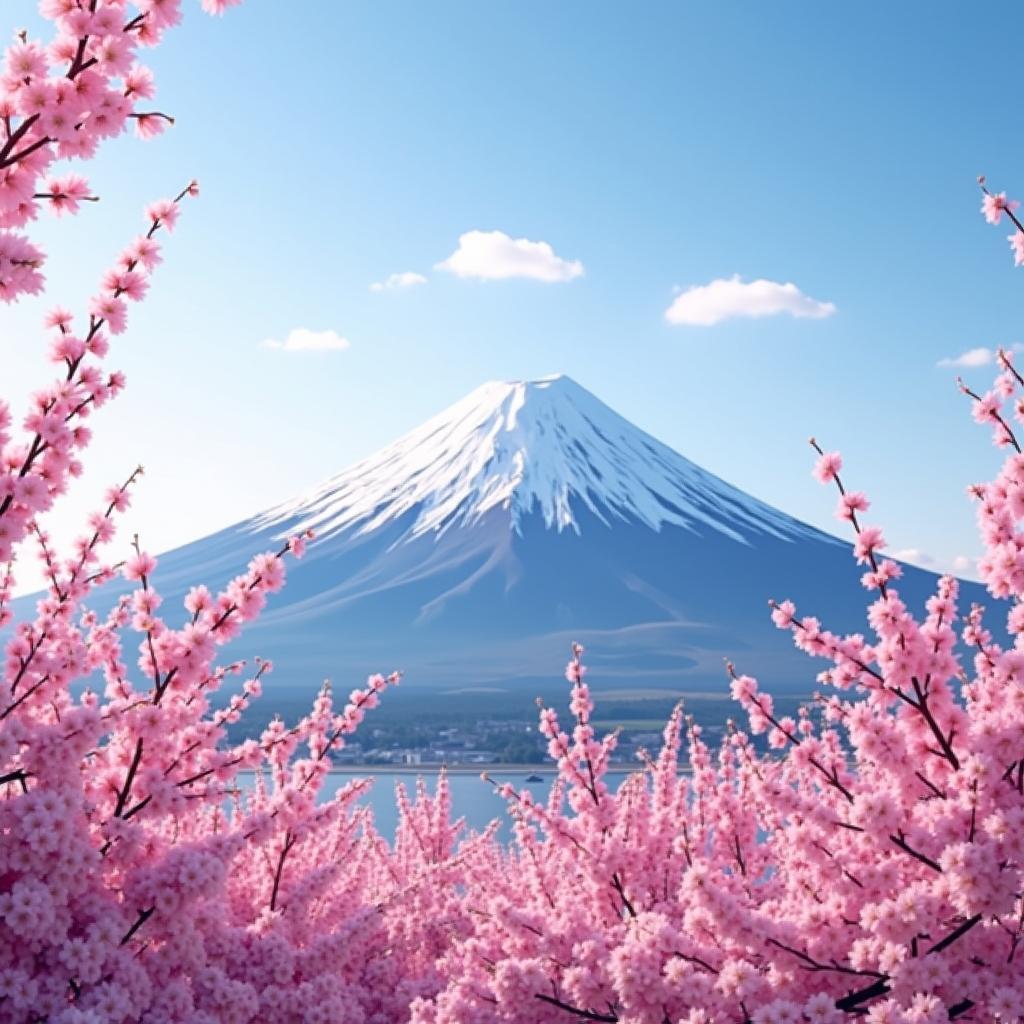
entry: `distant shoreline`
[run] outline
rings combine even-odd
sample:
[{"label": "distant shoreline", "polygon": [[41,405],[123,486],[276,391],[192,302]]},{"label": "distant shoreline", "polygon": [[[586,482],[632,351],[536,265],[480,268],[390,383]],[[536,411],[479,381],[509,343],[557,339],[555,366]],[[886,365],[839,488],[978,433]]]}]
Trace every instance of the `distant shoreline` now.
[{"label": "distant shoreline", "polygon": [[493,763],[476,765],[462,764],[447,764],[440,762],[425,762],[421,764],[370,764],[336,765],[331,767],[330,774],[387,774],[414,775],[428,773],[439,773],[442,769],[451,775],[479,775],[484,773],[556,775],[557,769],[549,765],[524,765]]},{"label": "distant shoreline", "polygon": [[[455,765],[434,762],[415,765],[400,764],[392,765],[343,765],[333,766],[329,771],[331,775],[344,774],[373,775],[377,774],[414,776],[424,774],[437,774],[443,769],[450,775],[477,776],[485,772],[489,775],[516,776],[538,775],[543,776],[554,776],[558,774],[558,769],[550,765],[521,765],[500,763],[475,765],[455,764]],[[612,764],[607,770],[612,773],[625,774],[643,771],[645,766],[638,764],[632,765]],[[679,773],[690,774],[689,766],[680,766]]]}]

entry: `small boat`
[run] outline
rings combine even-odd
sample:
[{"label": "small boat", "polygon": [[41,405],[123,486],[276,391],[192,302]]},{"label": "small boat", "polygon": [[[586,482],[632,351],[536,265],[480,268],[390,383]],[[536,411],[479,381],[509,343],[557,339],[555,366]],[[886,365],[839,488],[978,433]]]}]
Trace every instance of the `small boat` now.
[{"label": "small boat", "polygon": [[538,783],[544,781],[542,777],[536,774],[532,774],[526,777],[525,781],[529,783]]}]

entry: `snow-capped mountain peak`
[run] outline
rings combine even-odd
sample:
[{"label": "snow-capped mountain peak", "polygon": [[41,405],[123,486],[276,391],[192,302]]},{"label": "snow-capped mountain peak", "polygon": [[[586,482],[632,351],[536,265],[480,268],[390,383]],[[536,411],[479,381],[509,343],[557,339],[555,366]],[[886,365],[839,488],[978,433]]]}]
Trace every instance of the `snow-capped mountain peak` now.
[{"label": "snow-capped mountain peak", "polygon": [[507,512],[511,529],[519,530],[526,516],[538,514],[549,529],[579,531],[584,508],[610,527],[617,521],[639,522],[657,531],[667,523],[704,533],[707,528],[741,541],[759,533],[792,540],[809,532],[807,527],[723,482],[631,424],[570,378],[560,374],[529,381],[490,381],[393,443],[297,499],[273,508],[255,520],[253,527],[313,528],[322,536],[352,530],[362,534],[409,515],[408,538],[443,533],[455,526],[471,525],[498,511]]},{"label": "snow-capped mountain peak", "polygon": [[[233,578],[254,552],[280,547],[280,537],[311,526],[320,536],[305,558],[288,566],[289,584],[245,635],[245,654],[256,651],[284,667],[275,678],[279,701],[324,678],[359,678],[381,665],[404,668],[416,687],[402,692],[461,695],[479,687],[504,692],[503,701],[561,692],[557,670],[572,640],[585,644],[597,684],[626,692],[635,687],[668,695],[679,688],[709,693],[722,688],[722,657],[742,659],[767,687],[803,692],[812,683],[802,654],[781,641],[764,604],[769,597],[789,598],[840,633],[862,626],[864,598],[848,544],[797,521],[734,488],[633,426],[568,377],[487,383],[419,427],[303,496],[161,556],[159,573],[167,605],[178,603],[198,580],[217,587]],[[907,566],[900,582],[901,597],[916,605],[935,589],[935,577]],[[963,584],[967,603],[983,596],[976,584]]]}]

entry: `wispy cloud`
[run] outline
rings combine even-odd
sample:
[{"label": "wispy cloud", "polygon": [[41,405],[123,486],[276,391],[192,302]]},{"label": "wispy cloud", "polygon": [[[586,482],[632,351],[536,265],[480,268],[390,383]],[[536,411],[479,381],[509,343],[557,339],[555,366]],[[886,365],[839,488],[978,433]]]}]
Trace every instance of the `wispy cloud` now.
[{"label": "wispy cloud", "polygon": [[677,296],[665,313],[668,322],[675,325],[711,326],[732,318],[756,318],[784,314],[799,318],[825,318],[836,312],[836,306],[830,302],[823,302],[806,295],[793,283],[781,283],[765,279],[744,282],[738,274],[728,278],[716,279],[707,284],[690,287]]},{"label": "wispy cloud", "polygon": [[262,342],[262,347],[291,353],[310,352],[341,351],[350,348],[350,343],[348,339],[339,335],[334,330],[314,331],[304,328],[293,328],[288,334],[284,341],[273,339],[268,339]]},{"label": "wispy cloud", "polygon": [[916,548],[909,548],[899,549],[888,552],[889,556],[899,561],[930,568],[936,565],[935,559],[930,555]]},{"label": "wispy cloud", "polygon": [[567,260],[558,256],[548,242],[532,241],[525,238],[514,239],[501,231],[471,230],[461,235],[457,249],[445,260],[435,265],[437,269],[452,273],[459,277],[486,280],[525,278],[550,283],[570,281],[585,274],[583,264],[578,260]]},{"label": "wispy cloud", "polygon": [[944,358],[937,363],[938,367],[974,368],[989,365],[994,361],[995,351],[986,347],[977,347],[968,350],[957,356]]},{"label": "wispy cloud", "polygon": [[950,573],[957,576],[974,578],[974,560],[963,554],[959,554],[948,560],[937,558],[917,548],[912,547],[886,552],[889,556],[901,562],[920,567],[936,573]]},{"label": "wispy cloud", "polygon": [[372,292],[380,292],[404,289],[427,283],[427,279],[424,275],[411,271],[391,273],[384,281],[372,283],[369,287]]},{"label": "wispy cloud", "polygon": [[[937,366],[943,368],[977,368],[994,364],[999,349],[984,347],[976,347],[967,350],[956,356],[944,358],[938,361]],[[1004,349],[1009,352],[1018,353],[1024,350],[1024,345],[1016,343]]]}]

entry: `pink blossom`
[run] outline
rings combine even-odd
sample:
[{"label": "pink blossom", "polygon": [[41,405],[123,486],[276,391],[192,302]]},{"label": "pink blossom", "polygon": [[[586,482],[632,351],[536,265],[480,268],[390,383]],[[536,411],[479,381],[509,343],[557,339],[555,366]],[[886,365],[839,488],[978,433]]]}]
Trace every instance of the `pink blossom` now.
[{"label": "pink blossom", "polygon": [[73,318],[71,313],[60,307],[56,307],[45,317],[45,326],[50,329],[56,328],[62,331],[70,330]]},{"label": "pink blossom", "polygon": [[828,483],[835,479],[842,467],[842,458],[839,452],[823,453],[816,462],[813,471],[813,477],[823,484]]},{"label": "pink blossom", "polygon": [[44,77],[47,73],[47,63],[45,53],[38,44],[30,42],[22,44],[15,44],[6,51],[4,63],[5,74],[13,78],[23,81],[38,77]]},{"label": "pink blossom", "polygon": [[1007,200],[1006,193],[1002,192],[997,194],[987,193],[983,195],[981,210],[986,222],[995,225],[999,224],[1004,211],[1014,211],[1020,206],[1019,202],[1015,200]]},{"label": "pink blossom", "polygon": [[148,283],[143,275],[131,270],[111,270],[105,276],[102,283],[103,290],[110,295],[117,297],[123,295],[132,301],[141,301],[145,296],[148,289]]},{"label": "pink blossom", "polygon": [[202,0],[202,8],[208,13],[218,15],[223,15],[230,7],[235,6],[241,2],[241,0]]},{"label": "pink blossom", "polygon": [[149,140],[164,132],[168,123],[165,118],[155,114],[142,113],[134,115],[136,134],[140,139]]},{"label": "pink blossom", "polygon": [[57,214],[68,213],[77,213],[81,201],[89,197],[89,182],[77,174],[70,174],[64,178],[54,178],[46,183],[46,190],[49,195],[50,209]]},{"label": "pink blossom", "polygon": [[201,585],[192,588],[186,597],[184,604],[187,611],[197,616],[208,610],[212,605],[212,596],[206,587]]},{"label": "pink blossom", "polygon": [[153,224],[164,227],[169,231],[173,231],[176,224],[179,212],[178,206],[173,200],[161,200],[150,205],[145,212],[147,216]]},{"label": "pink blossom", "polygon": [[144,552],[139,552],[125,562],[123,573],[126,580],[137,581],[152,575],[157,563],[154,557]]},{"label": "pink blossom", "polygon": [[152,99],[155,94],[155,83],[152,71],[147,67],[135,64],[124,77],[124,83],[125,95],[146,100]]},{"label": "pink blossom", "polygon": [[730,688],[733,699],[742,705],[746,705],[756,694],[758,689],[756,680],[749,676],[738,676],[732,680]]},{"label": "pink blossom", "polygon": [[781,629],[788,629],[794,621],[796,611],[794,603],[787,600],[773,607],[771,617],[775,625]]},{"label": "pink blossom", "polygon": [[1024,264],[1024,232],[1017,230],[1007,237],[1013,254],[1015,267]]},{"label": "pink blossom", "polygon": [[853,521],[857,513],[867,511],[870,506],[870,502],[862,492],[846,492],[840,496],[835,513],[836,518],[845,521]]},{"label": "pink blossom", "polygon": [[132,245],[128,247],[122,255],[119,262],[126,269],[134,269],[136,264],[140,264],[150,273],[161,261],[159,244],[152,239],[142,236],[137,239]]},{"label": "pink blossom", "polygon": [[972,415],[976,422],[983,424],[995,422],[1001,407],[1000,397],[996,392],[991,391],[972,403]]},{"label": "pink blossom", "polygon": [[112,295],[99,295],[89,302],[89,311],[95,321],[104,323],[112,335],[116,335],[124,332],[127,324],[127,308],[125,303],[120,299]]}]

